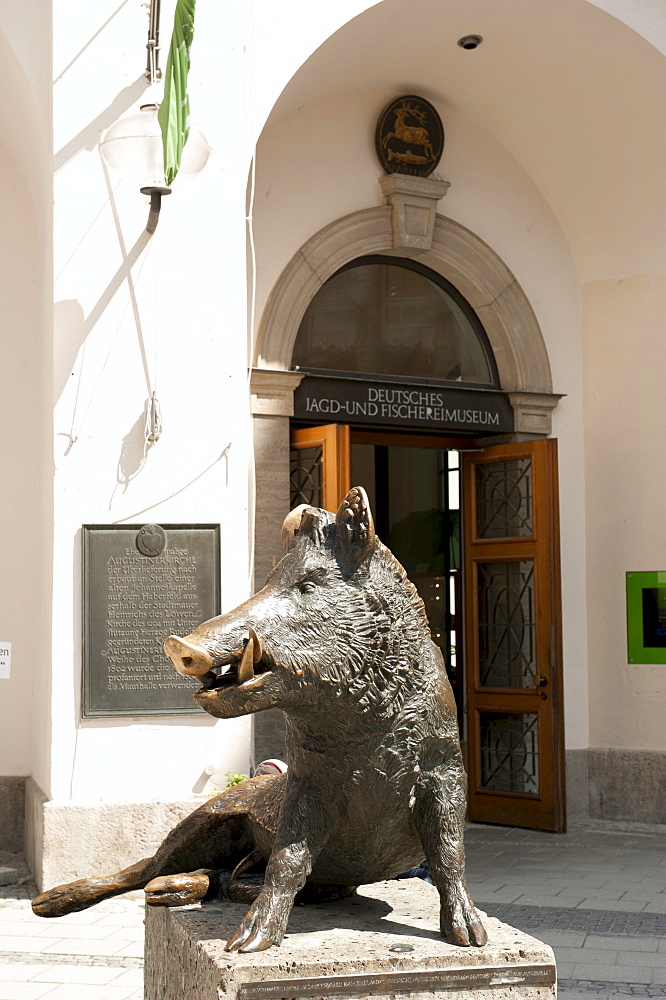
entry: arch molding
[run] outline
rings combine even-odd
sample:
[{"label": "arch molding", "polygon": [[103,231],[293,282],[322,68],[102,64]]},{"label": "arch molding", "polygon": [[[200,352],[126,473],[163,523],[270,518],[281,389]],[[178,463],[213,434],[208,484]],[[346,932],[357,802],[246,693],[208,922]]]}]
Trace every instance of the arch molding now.
[{"label": "arch molding", "polygon": [[335,221],[313,236],[294,256],[285,268],[273,289],[263,314],[256,341],[255,368],[281,372],[289,369],[296,336],[305,311],[319,289],[340,267],[361,256],[372,254],[394,254],[421,262],[453,284],[467,300],[482,322],[494,353],[502,389],[507,392],[552,396],[552,378],[545,342],[535,315],[520,284],[501,258],[480,238],[458,223],[441,215],[436,216],[432,244],[426,251],[394,246],[391,210],[389,206],[364,210]]}]

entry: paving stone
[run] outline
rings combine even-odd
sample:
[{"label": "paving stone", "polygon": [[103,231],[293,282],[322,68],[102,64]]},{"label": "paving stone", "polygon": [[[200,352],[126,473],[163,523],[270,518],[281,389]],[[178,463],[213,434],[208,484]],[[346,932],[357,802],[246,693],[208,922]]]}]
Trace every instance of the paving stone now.
[{"label": "paving stone", "polygon": [[19,879],[19,873],[18,869],[11,867],[0,866],[0,886],[12,885],[17,883]]},{"label": "paving stone", "polygon": [[[42,951],[51,945],[57,943],[57,937],[47,939],[24,936],[0,936],[0,961],[2,961],[2,952],[29,952],[37,950]],[[36,946],[37,941],[39,942]]]},{"label": "paving stone", "polygon": [[48,926],[31,931],[36,940],[45,936],[55,937],[59,940],[77,940],[100,941],[111,937],[116,929],[108,926],[86,925],[70,925],[57,922],[54,927],[54,922],[50,921]]},{"label": "paving stone", "polygon": [[562,877],[561,881],[589,891],[603,888],[608,886],[610,882],[609,877],[605,874],[582,874],[578,872],[565,869],[562,873]]},{"label": "paving stone", "polygon": [[135,925],[143,927],[144,923],[144,907],[142,906],[135,914],[123,912],[121,913],[109,913],[101,917],[95,922],[94,926],[103,926],[113,928],[121,926]]},{"label": "paving stone", "polygon": [[11,981],[26,981],[30,980],[38,973],[43,970],[44,966],[40,964],[22,963],[10,963],[0,962],[0,984]]},{"label": "paving stone", "polygon": [[143,986],[143,969],[128,969],[119,974],[117,978],[113,980],[114,985],[130,986],[134,988],[138,988]]},{"label": "paving stone", "polygon": [[548,928],[563,930],[576,930],[608,936],[617,935],[644,936],[653,936],[666,935],[666,919],[663,915],[577,908],[570,909],[562,907],[531,906],[519,904],[487,903],[484,904],[490,914],[522,929],[539,933]]},{"label": "paving stone", "polygon": [[[576,895],[585,891],[588,899],[594,899],[601,902],[601,906],[604,907],[607,900],[616,901],[624,896],[625,890],[623,886],[613,885],[608,885],[604,887],[592,888],[582,883],[572,881],[564,884],[569,886],[569,893],[566,888],[562,888],[562,894],[567,894]],[[577,891],[570,891],[575,887]]]},{"label": "paving stone", "polygon": [[132,987],[115,986],[112,984],[103,986],[63,984],[55,987],[48,995],[49,1000],[128,1000],[135,991]]},{"label": "paving stone", "polygon": [[40,971],[33,977],[33,981],[56,984],[72,984],[105,985],[112,982],[117,983],[119,976],[119,969],[105,966],[59,964],[44,968],[39,966]]},{"label": "paving stone", "polygon": [[663,902],[666,906],[666,898],[664,892],[655,890],[651,891],[647,887],[643,888],[631,888],[623,893],[622,899],[642,901],[647,903],[654,902]]},{"label": "paving stone", "polygon": [[591,898],[585,898],[579,905],[584,908],[595,909],[602,909],[605,911],[632,912],[639,913],[643,911],[649,912],[646,904],[639,901],[625,900],[603,900],[595,907],[595,900]]},{"label": "paving stone", "polygon": [[143,958],[137,958],[113,955],[85,954],[81,955],[75,954],[60,955],[56,953],[45,953],[32,951],[27,953],[8,952],[0,954],[0,961],[6,964],[20,964],[33,963],[38,964],[43,968],[56,964],[68,964],[103,966],[121,970],[143,968]]},{"label": "paving stone", "polygon": [[[585,947],[589,946],[592,948],[606,948],[618,951],[624,951],[635,952],[644,954],[657,952],[659,943],[657,939],[648,937],[636,937],[604,936],[588,934],[585,940]],[[644,960],[649,961],[648,957]]]},{"label": "paving stone", "polygon": [[522,895],[513,901],[519,905],[533,906],[556,907],[567,909],[574,909],[583,903],[583,897],[579,896],[573,897],[556,896],[536,895],[530,893]]},{"label": "paving stone", "polygon": [[144,943],[142,939],[141,941],[131,942],[127,942],[114,953],[116,955],[122,957],[142,958],[144,954]]},{"label": "paving stone", "polygon": [[558,984],[558,1000],[612,1000],[624,1000],[628,997],[648,998],[655,997],[664,998],[666,994],[662,986],[631,984],[616,984],[603,981],[583,981],[568,979],[559,979]]},{"label": "paving stone", "polygon": [[583,980],[597,980],[618,983],[627,983],[648,984],[652,982],[652,970],[625,965],[587,964],[580,963],[574,965],[571,978]]},{"label": "paving stone", "polygon": [[644,911],[648,913],[653,913],[666,914],[666,900],[653,901],[655,902],[645,904]]},{"label": "paving stone", "polygon": [[[123,945],[119,940],[104,941],[85,939],[77,940],[61,940],[51,944],[42,950],[45,955],[84,955],[109,956],[119,954]],[[130,941],[125,943],[129,945]]]},{"label": "paving stone", "polygon": [[93,907],[85,910],[69,914],[63,917],[51,918],[38,917],[28,909],[28,919],[40,925],[52,927],[61,924],[69,926],[87,926],[96,924],[104,913],[98,909],[105,904],[101,903],[97,909]]},{"label": "paving stone", "polygon": [[[10,902],[14,903],[15,901],[6,901],[0,901],[0,929],[5,922],[12,922],[16,921],[25,922],[34,922],[38,920],[30,909],[16,905],[10,906],[7,904]],[[41,922],[45,922],[42,918]]]},{"label": "paving stone", "polygon": [[137,926],[125,925],[114,928],[110,927],[105,928],[108,933],[108,939],[111,940],[121,938],[126,941],[137,941],[144,942],[145,930],[143,923]]},{"label": "paving stone", "polygon": [[14,920],[4,920],[0,925],[0,940],[5,937],[22,937],[37,938],[43,935],[44,931],[48,932],[50,930],[51,934],[46,936],[56,937],[53,933],[53,924],[49,927],[44,920],[42,925],[35,925],[26,921]]},{"label": "paving stone", "polygon": [[549,929],[540,929],[538,933],[538,937],[557,950],[562,947],[581,948],[588,937],[585,931],[580,931]]},{"label": "paving stone", "polygon": [[521,898],[522,890],[500,889],[490,893],[486,893],[479,896],[475,897],[475,902],[484,903],[497,902],[512,903]]},{"label": "paving stone", "polygon": [[555,948],[556,960],[572,963],[580,963],[606,965],[612,966],[617,964],[618,960],[618,952],[608,949],[580,948],[576,948],[557,946]]},{"label": "paving stone", "polygon": [[0,984],[0,1000],[41,1000],[41,998],[52,994],[54,988],[53,984],[49,984],[29,982],[13,982],[10,981]]}]

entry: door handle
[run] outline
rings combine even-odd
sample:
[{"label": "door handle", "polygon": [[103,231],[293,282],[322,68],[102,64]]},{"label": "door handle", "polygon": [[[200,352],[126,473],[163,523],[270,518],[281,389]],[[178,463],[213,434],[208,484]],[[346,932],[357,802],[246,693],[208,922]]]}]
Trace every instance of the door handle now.
[{"label": "door handle", "polygon": [[541,700],[548,700],[548,695],[545,689],[549,685],[549,680],[547,676],[543,674],[534,674],[533,677],[534,686],[537,692],[539,692]]}]

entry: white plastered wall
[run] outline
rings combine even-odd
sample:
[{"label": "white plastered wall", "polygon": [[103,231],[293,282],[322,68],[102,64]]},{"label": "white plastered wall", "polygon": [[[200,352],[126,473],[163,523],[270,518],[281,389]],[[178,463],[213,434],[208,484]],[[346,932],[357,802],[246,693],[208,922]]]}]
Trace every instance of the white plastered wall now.
[{"label": "white plastered wall", "polygon": [[27,775],[32,771],[33,687],[48,670],[48,627],[50,548],[50,489],[47,447],[49,416],[45,401],[45,385],[48,374],[48,346],[44,342],[44,320],[41,297],[39,229],[27,182],[7,149],[0,144],[0,298],[3,318],[0,339],[2,362],[2,389],[0,393],[0,464],[2,487],[0,494],[0,639],[13,643],[10,677],[0,679],[0,773],[7,775]]},{"label": "white plastered wall", "polygon": [[0,41],[0,87],[4,96],[0,112],[0,274],[2,387],[0,399],[0,640],[12,642],[11,676],[0,680],[0,776],[26,776],[47,763],[46,745],[36,745],[35,732],[45,732],[48,741],[47,681],[50,664],[50,607],[52,506],[50,436],[50,383],[51,359],[48,245],[50,241],[50,179],[48,169],[49,105],[49,20],[44,15],[30,32],[29,23],[37,17],[39,4],[28,0],[21,9],[2,9]]},{"label": "white plastered wall", "polygon": [[590,282],[584,286],[588,554],[590,625],[591,746],[665,750],[664,721],[666,714],[666,666],[629,663],[626,639],[625,573],[629,572],[663,570],[666,565],[666,539],[664,533],[664,498],[666,494],[666,471],[663,460],[665,424],[663,410],[666,349],[664,342],[664,316],[666,312],[666,274],[649,272]]},{"label": "white plastered wall", "polygon": [[[219,723],[207,716],[81,720],[81,525],[85,523],[221,523],[222,608],[233,608],[248,593],[248,427],[244,193],[247,165],[244,143],[241,48],[242,12],[205,4],[198,12],[190,92],[196,119],[202,123],[214,152],[203,174],[188,184],[176,179],[173,195],[164,199],[159,225],[152,242],[144,237],[149,206],[134,182],[105,173],[97,146],[100,132],[143,101],[147,18],[142,5],[105,2],[85,9],[70,0],[54,4],[55,150],[54,296],[55,302],[55,513],[51,770],[46,794],[57,802],[90,803],[119,800],[182,799],[203,787],[203,769],[248,772],[250,744],[248,719]],[[144,448],[144,404],[154,388],[162,408],[163,432],[158,444]],[[163,67],[175,4],[162,3]],[[222,64],[214,38],[225,38]]]}]

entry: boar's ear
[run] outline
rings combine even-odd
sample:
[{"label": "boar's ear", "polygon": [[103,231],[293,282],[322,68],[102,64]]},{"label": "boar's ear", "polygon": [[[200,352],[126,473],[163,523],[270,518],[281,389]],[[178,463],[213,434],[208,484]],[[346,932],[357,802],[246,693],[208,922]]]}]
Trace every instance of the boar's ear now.
[{"label": "boar's ear", "polygon": [[353,487],[346,496],[339,507],[336,518],[335,543],[335,552],[343,572],[354,573],[374,546],[375,532],[373,519],[365,490],[361,487]]},{"label": "boar's ear", "polygon": [[281,533],[281,537],[284,550],[288,552],[294,544],[304,511],[309,508],[307,504],[301,504],[292,510],[284,520]]}]

